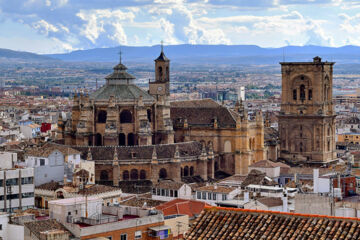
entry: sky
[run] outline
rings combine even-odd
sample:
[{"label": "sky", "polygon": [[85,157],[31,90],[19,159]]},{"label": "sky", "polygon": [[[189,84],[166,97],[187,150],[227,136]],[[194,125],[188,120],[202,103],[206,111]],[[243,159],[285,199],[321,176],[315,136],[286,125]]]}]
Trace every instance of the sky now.
[{"label": "sky", "polygon": [[163,40],[165,45],[184,44],[198,44],[257,45],[263,47],[280,47],[290,45],[313,45],[339,47],[346,45],[360,45],[360,0],[0,0],[0,48],[4,48],[39,53],[59,53],[92,48],[112,47],[121,45],[132,46],[145,46],[158,45]]}]

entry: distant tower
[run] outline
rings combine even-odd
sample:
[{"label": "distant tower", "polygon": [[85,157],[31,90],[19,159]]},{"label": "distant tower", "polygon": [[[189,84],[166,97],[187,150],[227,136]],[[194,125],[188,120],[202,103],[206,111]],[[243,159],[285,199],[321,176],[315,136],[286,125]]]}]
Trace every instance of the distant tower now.
[{"label": "distant tower", "polygon": [[150,94],[153,95],[170,96],[170,60],[165,56],[163,48],[163,42],[161,45],[161,52],[158,58],[154,60],[155,62],[155,82],[151,82],[149,90],[150,90]]},{"label": "distant tower", "polygon": [[334,160],[336,158],[335,145],[335,116],[333,108],[332,97],[333,62],[322,62],[320,57],[315,57],[312,62],[280,62],[282,71],[282,87],[281,110],[279,116],[279,128],[281,144],[280,151],[280,157],[293,162],[302,162],[320,164]]}]

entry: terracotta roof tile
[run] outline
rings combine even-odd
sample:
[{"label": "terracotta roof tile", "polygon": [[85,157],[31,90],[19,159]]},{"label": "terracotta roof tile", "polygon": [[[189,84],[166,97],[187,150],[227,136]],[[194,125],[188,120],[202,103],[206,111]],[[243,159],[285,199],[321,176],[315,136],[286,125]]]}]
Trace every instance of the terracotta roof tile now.
[{"label": "terracotta roof tile", "polygon": [[180,199],[175,199],[173,200],[165,203],[156,207],[156,209],[161,210],[164,214],[164,216],[166,216],[178,214],[182,214],[187,215],[191,218],[192,218],[200,214],[201,212],[207,204],[204,202],[194,200]]},{"label": "terracotta roof tile", "polygon": [[319,239],[360,239],[360,219],[335,217],[315,215],[311,215],[284,213],[267,211],[219,208],[206,208],[204,210],[191,227],[185,239],[191,240],[200,239],[222,240],[235,239]]}]

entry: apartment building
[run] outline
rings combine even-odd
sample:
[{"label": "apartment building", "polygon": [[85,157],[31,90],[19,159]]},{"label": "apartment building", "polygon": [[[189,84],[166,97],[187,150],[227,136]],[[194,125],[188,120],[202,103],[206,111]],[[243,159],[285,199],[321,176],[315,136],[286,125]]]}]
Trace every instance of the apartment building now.
[{"label": "apartment building", "polygon": [[19,168],[17,169],[0,169],[0,212],[13,212],[19,209],[23,210],[34,207],[34,168],[27,168],[23,169]]}]

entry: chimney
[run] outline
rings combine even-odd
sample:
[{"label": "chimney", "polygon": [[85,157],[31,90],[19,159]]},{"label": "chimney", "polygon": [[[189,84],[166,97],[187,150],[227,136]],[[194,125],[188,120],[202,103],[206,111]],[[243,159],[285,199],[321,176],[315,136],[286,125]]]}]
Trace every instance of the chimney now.
[{"label": "chimney", "polygon": [[314,169],[313,172],[313,181],[314,189],[314,193],[318,193],[319,191],[319,169]]},{"label": "chimney", "polygon": [[244,203],[250,202],[249,201],[249,192],[248,191],[244,191]]}]

